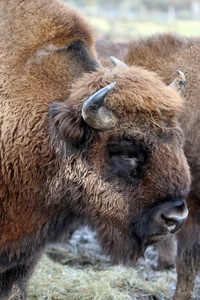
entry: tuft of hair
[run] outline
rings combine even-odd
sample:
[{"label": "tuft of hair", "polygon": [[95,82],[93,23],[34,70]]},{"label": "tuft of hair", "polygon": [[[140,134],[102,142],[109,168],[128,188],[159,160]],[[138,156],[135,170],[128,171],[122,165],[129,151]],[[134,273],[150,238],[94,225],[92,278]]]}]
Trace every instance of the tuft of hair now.
[{"label": "tuft of hair", "polygon": [[[120,67],[116,67],[112,69],[98,69],[97,72],[89,74],[85,74],[78,83],[79,89],[75,88],[76,83],[72,88],[70,99],[75,106],[82,105],[84,101],[98,90],[115,81],[116,85],[107,100],[105,104],[118,115],[126,115],[127,112],[133,112],[136,106],[140,109],[155,112],[160,114],[164,113],[176,116],[180,114],[184,107],[184,100],[174,89],[165,85],[161,79],[156,73],[148,71],[141,67],[133,66],[126,70],[125,70]],[[112,98],[112,102],[108,100]]]}]

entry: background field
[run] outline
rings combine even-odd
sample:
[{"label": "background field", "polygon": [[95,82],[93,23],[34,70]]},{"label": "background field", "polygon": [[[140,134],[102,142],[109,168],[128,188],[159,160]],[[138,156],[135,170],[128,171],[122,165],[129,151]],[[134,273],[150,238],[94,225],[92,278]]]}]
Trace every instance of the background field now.
[{"label": "background field", "polygon": [[138,0],[133,1],[131,0],[89,0],[83,1],[77,0],[73,1],[67,0],[65,2],[70,3],[76,6],[85,14],[95,30],[96,38],[99,39],[103,39],[115,41],[128,41],[132,39],[136,39],[157,33],[172,32],[188,36],[196,36],[200,34],[200,1],[195,1],[189,0],[185,1],[175,0],[177,1],[167,0],[150,0],[152,1]]}]

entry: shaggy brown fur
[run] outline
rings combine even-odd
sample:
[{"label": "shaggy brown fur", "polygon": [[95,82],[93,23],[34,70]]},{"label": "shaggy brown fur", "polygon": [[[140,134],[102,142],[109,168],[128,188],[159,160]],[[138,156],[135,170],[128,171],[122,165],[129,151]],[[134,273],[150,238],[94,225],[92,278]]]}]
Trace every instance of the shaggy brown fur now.
[{"label": "shaggy brown fur", "polygon": [[[144,251],[147,246],[167,236],[172,230],[162,215],[171,212],[185,211],[184,200],[190,187],[190,176],[188,167],[183,151],[183,138],[177,118],[183,107],[183,101],[176,92],[169,88],[153,73],[134,67],[127,71],[116,68],[112,70],[99,68],[94,51],[92,33],[82,16],[75,10],[55,0],[0,0],[0,7],[0,106],[1,120],[0,158],[1,162],[0,177],[0,299],[26,299],[27,289],[27,282],[42,251],[47,243],[54,242],[77,222],[85,222],[95,229],[102,247],[117,262],[135,261]],[[82,118],[81,111],[84,101],[96,91],[113,81],[117,83],[105,104],[116,116],[117,124],[114,128],[102,131],[91,128]]]},{"label": "shaggy brown fur", "polygon": [[[199,227],[200,199],[200,161],[199,157],[200,141],[200,103],[199,99],[200,89],[199,83],[200,63],[200,38],[189,38],[167,34],[155,36],[142,40],[128,44],[124,44],[123,52],[119,52],[119,56],[127,51],[127,54],[124,60],[128,65],[138,65],[152,71],[156,71],[164,80],[168,84],[173,80],[175,68],[181,70],[185,73],[186,79],[186,88],[183,94],[185,101],[185,107],[180,117],[180,123],[185,135],[185,151],[192,173],[192,184],[190,196],[187,201],[190,211],[188,220],[184,227],[178,235],[178,254],[177,265],[178,279],[177,288],[174,299],[179,300],[191,299],[191,297],[197,270],[199,269],[200,259],[199,243],[200,237]],[[102,47],[98,51],[101,56]],[[106,46],[106,54],[108,50]]]},{"label": "shaggy brown fur", "polygon": [[[168,35],[157,36],[131,44],[129,48],[125,61],[129,64],[136,64],[157,72],[164,79],[166,83],[169,83],[173,76],[173,72],[174,68],[182,70],[185,74],[186,78],[186,88],[183,94],[186,100],[185,108],[179,119],[185,135],[185,151],[192,173],[192,182],[191,193],[188,200],[188,204],[190,212],[188,221],[179,235],[178,259],[177,263],[178,279],[177,288],[174,299],[191,299],[191,294],[193,289],[195,276],[200,263],[200,246],[199,242],[200,236],[199,228],[200,198],[200,161],[199,157],[200,141],[200,131],[197,129],[200,128],[200,103],[199,99],[200,89],[199,85],[200,57],[200,38],[186,38],[178,36]],[[195,229],[191,232],[191,226]]]}]

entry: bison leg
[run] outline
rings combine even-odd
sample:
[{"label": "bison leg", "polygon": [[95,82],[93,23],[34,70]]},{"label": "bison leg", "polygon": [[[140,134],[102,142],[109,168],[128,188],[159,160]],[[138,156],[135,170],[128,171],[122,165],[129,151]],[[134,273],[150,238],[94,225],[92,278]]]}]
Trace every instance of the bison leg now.
[{"label": "bison leg", "polygon": [[178,238],[178,243],[177,266],[177,285],[174,297],[174,300],[191,300],[193,291],[197,272],[200,266],[200,245],[199,218],[199,214],[197,208],[195,212],[190,211],[189,217],[181,232],[179,232],[177,236]]},{"label": "bison leg", "polygon": [[159,255],[157,267],[156,269],[159,270],[169,269],[175,266],[176,256],[177,250],[177,246],[176,237],[173,235],[171,235],[162,241],[156,244],[155,243],[155,248],[158,252]]},{"label": "bison leg", "polygon": [[3,300],[8,300],[6,299],[13,300],[24,300],[26,299],[26,295],[27,287],[26,289],[27,284],[26,284],[29,277],[29,269],[25,266],[20,266],[8,270],[1,274],[0,275],[0,299]]},{"label": "bison leg", "polygon": [[16,265],[10,269],[9,269],[2,273],[0,273],[0,299],[3,300],[26,300],[27,298],[27,291],[28,283],[29,279],[40,256],[39,254],[36,259],[36,257],[32,258],[27,258],[23,265],[21,264]]}]

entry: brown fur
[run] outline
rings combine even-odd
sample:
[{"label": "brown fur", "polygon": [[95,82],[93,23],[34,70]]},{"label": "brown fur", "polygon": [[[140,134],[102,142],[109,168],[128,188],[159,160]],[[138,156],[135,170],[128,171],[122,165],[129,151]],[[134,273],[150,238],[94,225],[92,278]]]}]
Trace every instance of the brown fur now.
[{"label": "brown fur", "polygon": [[191,167],[193,178],[193,186],[192,190],[196,197],[199,198],[200,192],[200,162],[198,153],[200,146],[200,132],[193,129],[200,127],[200,105],[198,99],[199,92],[198,68],[200,61],[200,53],[199,55],[200,42],[200,38],[185,38],[177,36],[165,35],[160,37],[159,36],[130,45],[128,53],[125,60],[128,64],[136,64],[157,72],[165,81],[168,85],[172,81],[174,73],[173,70],[178,69],[182,70],[185,74],[187,82],[186,83],[186,88],[183,95],[186,100],[185,109],[181,115],[180,122],[184,131],[186,141],[185,146],[185,152]]},{"label": "brown fur", "polygon": [[120,43],[106,42],[103,40],[97,40],[95,44],[95,46],[98,51],[98,55],[99,59],[106,59],[110,56],[114,56],[118,55],[118,59],[122,59],[127,53],[127,49],[128,48],[124,47],[124,43]]},{"label": "brown fur", "polygon": [[[163,36],[158,36],[130,45],[126,60],[127,64],[137,64],[151,70],[156,71],[159,75],[163,77],[166,83],[170,82],[173,75],[173,68],[182,70],[185,74],[186,78],[186,88],[183,94],[186,100],[186,104],[185,109],[180,118],[180,122],[185,135],[185,151],[191,170],[193,180],[192,181],[191,194],[188,203],[190,211],[190,215],[188,221],[179,235],[177,270],[178,274],[178,279],[177,288],[174,299],[191,299],[195,276],[200,264],[199,241],[200,236],[198,223],[200,208],[200,161],[199,157],[200,141],[200,134],[198,129],[200,128],[200,103],[199,99],[200,89],[199,84],[200,48],[200,38],[186,38],[178,36],[168,35]],[[191,224],[197,229],[193,230],[192,234],[189,235]]]},{"label": "brown fur", "polygon": [[162,241],[155,244],[154,248],[157,250],[158,254],[158,260],[157,265],[155,269],[158,270],[164,270],[174,268],[176,263],[177,249],[177,240],[175,235],[171,235]]},{"label": "brown fur", "polygon": [[[127,71],[98,68],[91,30],[81,15],[75,10],[55,0],[23,0],[12,1],[0,0],[0,62],[0,121],[0,157],[1,161],[0,178],[0,298],[8,299],[10,293],[12,300],[26,299],[27,282],[42,251],[47,243],[54,242],[77,222],[85,222],[96,231],[100,242],[105,251],[117,262],[136,261],[148,245],[161,239],[169,234],[169,230],[161,216],[164,209],[175,206],[176,200],[185,200],[190,184],[190,176],[188,167],[183,151],[183,138],[177,118],[183,108],[183,101],[176,92],[166,86],[156,75],[142,69],[134,67]],[[105,131],[92,129],[82,118],[81,111],[84,101],[96,91],[114,81],[118,83],[104,104],[115,113],[117,121],[116,127]],[[113,159],[120,159],[119,150],[126,154],[128,148],[134,149],[134,155],[138,155],[137,169],[132,167],[135,175],[130,175],[125,166],[119,177],[117,166],[113,166]]]},{"label": "brown fur", "polygon": [[[170,84],[174,77],[176,68],[183,71],[186,77],[186,87],[183,93],[185,101],[185,107],[180,117],[180,123],[185,136],[185,153],[191,169],[192,177],[192,183],[191,192],[187,202],[189,207],[190,214],[187,222],[178,237],[178,258],[177,265],[178,279],[177,288],[174,299],[179,300],[191,299],[192,291],[197,270],[199,267],[200,256],[199,247],[199,227],[200,197],[200,161],[199,157],[200,141],[200,103],[199,99],[200,89],[199,83],[200,49],[200,38],[189,38],[167,34],[165,35],[159,35],[128,44],[124,44],[123,53],[127,51],[127,55],[123,58],[127,65],[136,65],[141,66],[148,70],[155,71],[162,77],[166,84]],[[191,227],[196,229],[191,231]],[[120,51],[119,56],[122,56]]]}]

